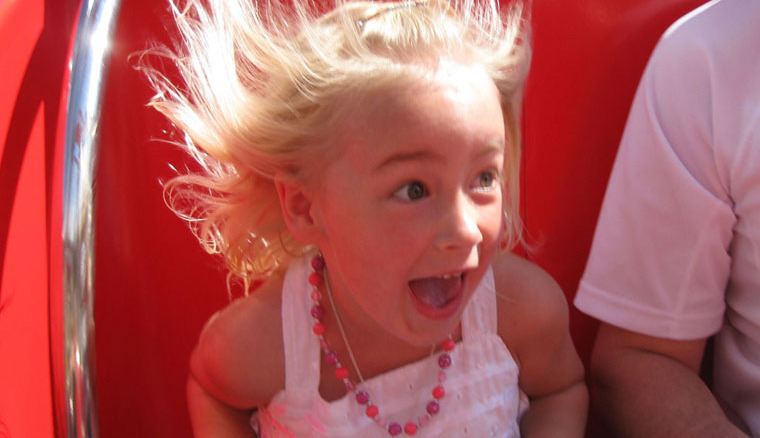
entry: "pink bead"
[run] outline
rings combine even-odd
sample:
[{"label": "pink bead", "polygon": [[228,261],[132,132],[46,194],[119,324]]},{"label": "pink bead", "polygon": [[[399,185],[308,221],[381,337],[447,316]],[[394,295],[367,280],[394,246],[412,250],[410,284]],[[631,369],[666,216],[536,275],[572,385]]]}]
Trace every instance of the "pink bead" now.
[{"label": "pink bead", "polygon": [[320,322],[318,322],[313,325],[313,333],[319,336],[324,335],[324,334],[326,330],[325,325]]},{"label": "pink bead", "polygon": [[431,417],[428,415],[423,415],[418,418],[418,423],[420,427],[424,427],[428,425]]},{"label": "pink bead", "polygon": [[322,296],[318,289],[313,289],[311,293],[311,299],[316,302],[320,302],[322,298]]},{"label": "pink bead", "polygon": [[452,361],[450,356],[448,354],[444,353],[438,357],[438,364],[441,369],[445,369],[451,366]]},{"label": "pink bead", "polygon": [[440,409],[440,406],[438,402],[434,401],[430,401],[426,406],[426,410],[430,415],[434,415],[438,413]]},{"label": "pink bead", "polygon": [[356,385],[350,380],[346,380],[345,382],[345,386],[348,392],[354,392],[356,389]]},{"label": "pink bead", "polygon": [[343,380],[349,377],[349,372],[347,368],[343,367],[338,367],[335,371],[335,375],[339,380]]},{"label": "pink bead", "polygon": [[365,391],[359,391],[356,395],[356,400],[359,404],[363,405],[368,403],[369,401],[369,394]]},{"label": "pink bead", "polygon": [[379,414],[379,410],[377,406],[373,405],[368,405],[365,411],[366,415],[370,418],[375,418]]},{"label": "pink bead", "polygon": [[317,287],[321,285],[323,281],[323,279],[321,275],[316,273],[311,273],[309,276],[308,280],[311,285]]},{"label": "pink bead", "polygon": [[324,268],[324,260],[323,258],[319,256],[314,256],[311,261],[311,265],[314,270],[318,272],[321,272]]},{"label": "pink bead", "polygon": [[319,340],[322,351],[329,352],[330,348],[329,349],[329,345],[327,342],[324,338],[320,338]]},{"label": "pink bead", "polygon": [[391,436],[396,436],[401,434],[403,430],[401,425],[399,423],[393,422],[395,423],[391,423],[388,427],[388,431]]},{"label": "pink bead", "polygon": [[439,383],[444,383],[447,379],[447,375],[445,371],[442,370],[438,372],[438,377],[437,379]]},{"label": "pink bead", "polygon": [[411,422],[407,422],[404,428],[404,432],[408,435],[415,435],[417,431],[418,427],[415,423]]},{"label": "pink bead", "polygon": [[323,307],[321,305],[317,304],[312,307],[311,312],[312,317],[316,319],[321,319],[324,315],[325,311]]},{"label": "pink bead", "polygon": [[432,394],[434,398],[438,400],[442,399],[445,395],[445,389],[440,384],[433,389]]},{"label": "pink bead", "polygon": [[332,351],[330,351],[325,355],[325,359],[328,364],[331,365],[336,365],[339,361],[338,357],[336,353]]}]

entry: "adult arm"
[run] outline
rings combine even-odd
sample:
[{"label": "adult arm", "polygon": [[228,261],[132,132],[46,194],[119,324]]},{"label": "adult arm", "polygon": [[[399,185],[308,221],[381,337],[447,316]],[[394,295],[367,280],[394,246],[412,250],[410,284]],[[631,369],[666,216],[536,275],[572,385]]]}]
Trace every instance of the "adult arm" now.
[{"label": "adult arm", "polygon": [[748,437],[729,421],[712,393],[698,375],[706,343],[706,339],[690,340],[669,340],[640,334],[602,323],[596,340],[591,363],[593,411],[606,419],[615,436],[656,438],[663,437],[724,437]]}]

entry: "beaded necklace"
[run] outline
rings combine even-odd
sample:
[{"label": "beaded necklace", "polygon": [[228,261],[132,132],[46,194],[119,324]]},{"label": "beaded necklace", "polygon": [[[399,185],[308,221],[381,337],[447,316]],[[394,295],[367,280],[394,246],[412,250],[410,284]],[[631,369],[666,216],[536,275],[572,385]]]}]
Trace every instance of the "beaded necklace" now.
[{"label": "beaded necklace", "polygon": [[[368,392],[360,387],[364,381],[349,343],[334,301],[326,274],[325,264],[321,255],[317,255],[310,261],[313,270],[309,277],[309,282],[312,287],[311,298],[314,303],[311,312],[314,322],[312,330],[319,340],[326,362],[335,368],[334,376],[343,382],[347,391],[354,394],[355,401],[360,405],[365,407],[365,415],[394,437],[403,433],[407,435],[415,435],[420,428],[426,426],[429,422],[440,410],[439,402],[446,394],[443,385],[446,379],[445,370],[451,366],[452,360],[449,354],[456,345],[451,336],[441,343],[442,352],[438,357],[437,364],[439,368],[437,384],[432,390],[432,400],[427,403],[424,413],[416,418],[405,422],[403,426],[399,422],[389,421],[381,416],[378,406],[373,403]],[[359,380],[359,386],[352,380],[348,369],[340,361],[336,352],[331,349],[325,337],[326,328],[322,320],[325,310],[322,304],[322,295],[319,288],[323,285],[327,294],[342,337]]]}]

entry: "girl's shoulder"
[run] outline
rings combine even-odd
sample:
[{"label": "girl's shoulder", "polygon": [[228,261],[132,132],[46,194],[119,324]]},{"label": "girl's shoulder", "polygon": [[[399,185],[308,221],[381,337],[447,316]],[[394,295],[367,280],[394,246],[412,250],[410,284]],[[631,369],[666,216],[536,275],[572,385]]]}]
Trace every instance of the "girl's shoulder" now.
[{"label": "girl's shoulder", "polygon": [[231,406],[242,409],[248,409],[266,405],[284,386],[284,360],[282,336],[281,296],[282,278],[276,278],[267,282],[250,295],[236,300],[210,318],[203,330],[191,357],[190,371],[201,385],[210,395]]},{"label": "girl's shoulder", "polygon": [[522,257],[509,253],[498,255],[493,264],[494,279],[497,298],[498,332],[518,361],[521,353],[535,346],[535,342],[557,337],[564,337],[568,331],[569,315],[567,299],[556,281],[540,267]]}]

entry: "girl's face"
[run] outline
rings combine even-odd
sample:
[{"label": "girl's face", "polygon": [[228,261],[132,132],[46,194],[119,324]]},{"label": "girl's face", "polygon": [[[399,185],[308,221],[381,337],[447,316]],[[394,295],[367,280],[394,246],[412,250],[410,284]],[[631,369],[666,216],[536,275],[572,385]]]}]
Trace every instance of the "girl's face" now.
[{"label": "girl's face", "polygon": [[433,83],[380,96],[352,118],[341,143],[342,153],[327,166],[313,196],[312,215],[319,231],[317,241],[327,263],[330,282],[343,319],[350,325],[371,330],[383,330],[412,345],[421,346],[439,342],[456,329],[465,305],[489,266],[497,248],[502,224],[502,178],[505,142],[504,125],[497,90],[482,68],[446,62],[442,63]]}]

